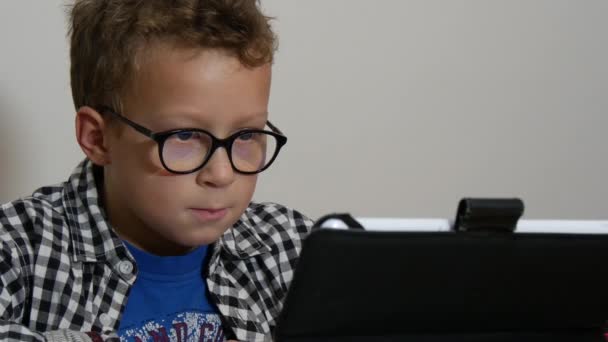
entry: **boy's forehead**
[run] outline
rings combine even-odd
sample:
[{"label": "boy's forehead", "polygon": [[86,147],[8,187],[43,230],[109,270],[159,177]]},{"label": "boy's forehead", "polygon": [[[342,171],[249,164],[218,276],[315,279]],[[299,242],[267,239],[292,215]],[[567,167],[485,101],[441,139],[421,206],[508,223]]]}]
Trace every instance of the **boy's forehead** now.
[{"label": "boy's forehead", "polygon": [[193,46],[170,39],[161,40],[157,39],[142,44],[137,48],[134,60],[134,68],[137,72],[148,67],[156,68],[160,65],[189,63],[198,58],[204,58],[210,62],[222,60],[226,71],[231,69],[234,70],[245,67],[234,54],[225,49]]},{"label": "boy's forehead", "polygon": [[241,72],[242,74],[253,73],[257,70],[267,71],[270,77],[271,69],[270,63],[255,67],[249,67],[243,64],[238,57],[226,49],[201,47],[195,47],[171,41],[157,41],[144,44],[138,51],[135,56],[133,72],[131,79],[133,83],[145,84],[149,82],[151,77],[160,73],[165,73],[164,76],[181,75],[180,71],[189,66],[195,66],[200,76],[208,80],[224,80],[237,73]]},{"label": "boy's forehead", "polygon": [[[167,125],[191,125],[200,124],[201,119],[205,119],[210,115],[219,115],[242,122],[265,122],[268,114],[267,109],[270,84],[271,64],[250,68],[242,65],[237,57],[219,49],[189,47],[169,42],[148,43],[145,49],[140,49],[129,87],[124,96],[124,105],[135,104],[141,108],[143,101],[150,102],[151,108],[137,115]],[[230,113],[221,113],[224,109]]]}]

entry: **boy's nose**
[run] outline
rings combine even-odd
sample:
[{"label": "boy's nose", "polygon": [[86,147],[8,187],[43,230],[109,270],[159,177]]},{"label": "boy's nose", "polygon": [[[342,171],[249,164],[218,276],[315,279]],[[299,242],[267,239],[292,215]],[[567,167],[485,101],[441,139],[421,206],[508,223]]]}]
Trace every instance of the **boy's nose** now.
[{"label": "boy's nose", "polygon": [[235,172],[233,169],[227,153],[224,148],[217,148],[207,163],[198,173],[197,178],[197,182],[202,185],[217,187],[223,187],[231,184],[235,179]]}]

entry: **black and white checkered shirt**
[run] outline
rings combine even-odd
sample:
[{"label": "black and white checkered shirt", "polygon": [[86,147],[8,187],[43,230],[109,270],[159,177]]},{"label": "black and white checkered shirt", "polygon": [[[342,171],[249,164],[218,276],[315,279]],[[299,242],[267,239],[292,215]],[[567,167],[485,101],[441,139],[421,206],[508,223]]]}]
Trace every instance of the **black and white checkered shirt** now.
[{"label": "black and white checkered shirt", "polygon": [[[138,273],[134,259],[106,221],[104,211],[99,201],[91,162],[85,160],[75,170],[67,182],[60,185],[38,189],[32,196],[0,206],[0,341],[97,341],[118,340],[116,333],[130,290]],[[243,341],[269,340],[291,280],[303,239],[309,231],[312,222],[299,213],[276,204],[251,204],[237,223],[214,244],[207,269],[206,278],[211,299],[217,306],[221,314],[226,334]]]}]

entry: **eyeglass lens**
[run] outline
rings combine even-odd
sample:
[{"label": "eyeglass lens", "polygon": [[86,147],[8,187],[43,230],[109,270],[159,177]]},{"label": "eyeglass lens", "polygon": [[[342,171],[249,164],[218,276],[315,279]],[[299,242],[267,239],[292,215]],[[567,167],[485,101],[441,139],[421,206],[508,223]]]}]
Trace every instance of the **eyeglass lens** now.
[{"label": "eyeglass lens", "polygon": [[[162,157],[167,168],[173,171],[180,172],[186,172],[199,168],[207,158],[211,150],[213,140],[211,136],[203,132],[193,131],[183,131],[171,135],[164,141],[162,152]],[[255,172],[263,169],[274,154],[278,144],[276,138],[272,135],[260,132],[251,132],[245,131],[237,135],[232,144],[230,153],[232,158],[232,163],[235,169],[242,172]]]}]

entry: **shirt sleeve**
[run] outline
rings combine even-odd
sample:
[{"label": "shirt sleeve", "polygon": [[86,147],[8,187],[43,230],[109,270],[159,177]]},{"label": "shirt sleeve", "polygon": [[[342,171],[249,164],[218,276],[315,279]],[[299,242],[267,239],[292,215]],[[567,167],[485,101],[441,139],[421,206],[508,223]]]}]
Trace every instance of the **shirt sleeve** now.
[{"label": "shirt sleeve", "polygon": [[20,270],[22,269],[16,250],[10,246],[7,242],[1,242],[0,249],[0,341],[70,342],[88,342],[107,341],[101,337],[94,339],[90,337],[87,333],[75,331],[62,330],[46,332],[37,332],[18,322],[22,319],[26,295],[26,285]]}]

